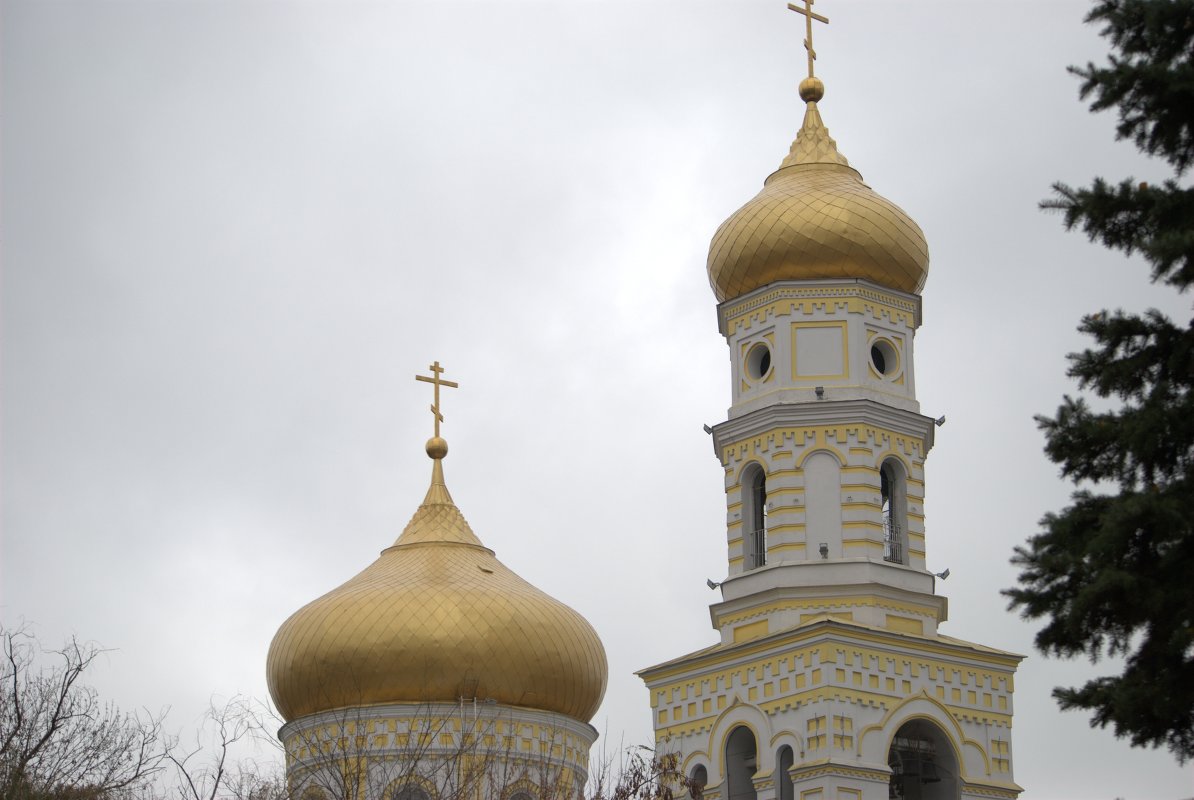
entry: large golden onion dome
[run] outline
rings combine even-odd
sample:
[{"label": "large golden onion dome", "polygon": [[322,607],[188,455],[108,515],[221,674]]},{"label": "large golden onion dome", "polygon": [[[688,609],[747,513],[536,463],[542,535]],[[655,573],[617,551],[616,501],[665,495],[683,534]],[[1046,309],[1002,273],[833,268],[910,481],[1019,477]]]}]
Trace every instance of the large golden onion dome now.
[{"label": "large golden onion dome", "polygon": [[921,229],[904,211],[872,190],[839,152],[822,121],[816,104],[825,91],[819,79],[809,77],[801,85],[801,95],[808,105],[802,127],[779,169],[768,177],[761,192],[720,225],[711,242],[707,265],[710,282],[719,303],[732,299],[778,280],[863,279],[908,293],[920,293],[927,277],[929,260],[927,244]]},{"label": "large golden onion dome", "polygon": [[389,703],[455,702],[464,697],[556,712],[587,722],[595,713],[603,697],[607,679],[607,658],[596,632],[580,614],[518,577],[481,544],[452,500],[443,479],[442,461],[447,445],[436,436],[427,445],[434,462],[431,489],[400,537],[360,574],[296,612],[281,627],[271,643],[267,665],[268,686],[276,707],[286,721],[326,710]]}]

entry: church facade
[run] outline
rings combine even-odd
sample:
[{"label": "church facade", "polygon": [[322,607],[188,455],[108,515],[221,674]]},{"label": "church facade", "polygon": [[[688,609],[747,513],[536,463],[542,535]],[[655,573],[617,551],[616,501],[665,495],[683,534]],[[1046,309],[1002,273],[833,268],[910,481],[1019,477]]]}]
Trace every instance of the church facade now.
[{"label": "church facade", "polygon": [[728,573],[709,614],[720,639],[711,646],[639,672],[649,689],[657,748],[680,755],[684,771],[710,800],[886,800],[890,798],[1018,797],[1011,761],[1012,692],[1020,656],[940,634],[948,608],[926,566],[925,460],[933,444],[936,421],[921,414],[915,391],[914,345],[929,260],[924,233],[906,213],[873,191],[838,150],[819,114],[825,85],[813,75],[812,20],[826,21],[807,6],[795,9],[808,18],[809,76],[799,85],[806,117],[789,153],[758,194],[720,226],[710,245],[708,271],[730,357],[731,403],[727,419],[712,429],[713,446],[725,476]]}]

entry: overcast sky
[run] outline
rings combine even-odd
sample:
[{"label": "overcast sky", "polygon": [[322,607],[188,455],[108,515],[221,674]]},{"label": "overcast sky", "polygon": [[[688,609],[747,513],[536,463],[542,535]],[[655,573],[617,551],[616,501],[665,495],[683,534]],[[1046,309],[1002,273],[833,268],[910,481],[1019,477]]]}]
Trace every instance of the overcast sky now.
[{"label": "overcast sky", "polygon": [[[73,634],[113,649],[92,677],[105,696],[126,708],[171,706],[174,727],[193,725],[212,695],[265,695],[264,658],[274,631],[291,612],[360,571],[399,534],[428,487],[429,388],[412,377],[438,358],[462,388],[444,394],[447,484],[475,531],[516,572],[584,613],[606,642],[610,687],[594,725],[616,744],[650,740],[648,695],[632,671],[714,643],[705,580],[726,575],[723,474],[701,425],[723,421],[730,397],[728,361],[704,267],[716,225],[755,194],[786,153],[801,119],[802,21],[778,0],[591,2],[127,2],[4,2],[2,34],[2,622],[31,621],[47,646]],[[1074,329],[1082,314],[1105,307],[1160,308],[1187,318],[1190,301],[1148,283],[1146,266],[1093,246],[1036,207],[1054,181],[1167,175],[1113,138],[1113,117],[1088,114],[1065,67],[1106,53],[1079,1],[818,2],[832,24],[817,31],[823,118],[842,151],[872,187],[904,208],[926,231],[932,259],[916,353],[923,413],[949,417],[926,464],[927,558],[951,604],[945,634],[1029,655],[1017,675],[1014,771],[1028,798],[1176,798],[1194,795],[1194,774],[1163,751],[1139,751],[1054,706],[1049,690],[1098,673],[1088,663],[1046,660],[1032,650],[1033,626],[1008,613],[999,590],[1015,583],[1009,555],[1071,491],[1044,456],[1033,414],[1052,412],[1066,391],[1065,354],[1084,344]]]}]

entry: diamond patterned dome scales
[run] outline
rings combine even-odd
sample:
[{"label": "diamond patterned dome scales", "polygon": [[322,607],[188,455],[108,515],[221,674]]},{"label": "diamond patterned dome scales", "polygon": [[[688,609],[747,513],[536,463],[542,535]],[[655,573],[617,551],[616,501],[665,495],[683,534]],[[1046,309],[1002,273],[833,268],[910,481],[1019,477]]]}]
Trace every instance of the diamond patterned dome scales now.
[{"label": "diamond patterned dome scales", "polygon": [[781,166],[767,178],[759,194],[728,218],[716,232],[710,246],[707,268],[712,289],[720,303],[738,297],[773,282],[784,280],[863,279],[908,293],[920,293],[928,274],[928,247],[920,227],[901,209],[872,190],[841,153],[822,121],[817,103],[825,93],[822,81],[812,76],[801,83],[801,96],[807,103],[803,124]]},{"label": "diamond patterned dome scales", "polygon": [[581,615],[520,578],[484,547],[452,500],[444,481],[442,463],[447,444],[437,437],[427,444],[434,461],[431,484],[424,500],[397,541],[357,576],[299,610],[282,625],[271,644],[267,665],[268,686],[278,710],[287,721],[325,710],[389,703],[455,702],[462,696],[560,713],[587,722],[595,713],[604,694],[607,677],[606,654],[594,630]]}]

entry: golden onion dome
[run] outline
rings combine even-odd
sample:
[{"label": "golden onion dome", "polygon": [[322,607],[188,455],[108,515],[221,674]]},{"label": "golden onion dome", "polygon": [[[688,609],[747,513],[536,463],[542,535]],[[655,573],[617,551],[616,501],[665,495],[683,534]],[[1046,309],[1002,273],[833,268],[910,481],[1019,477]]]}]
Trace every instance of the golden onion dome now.
[{"label": "golden onion dome", "polygon": [[483,546],[451,499],[444,481],[441,461],[448,449],[438,436],[427,443],[434,462],[431,485],[424,500],[397,541],[357,576],[299,610],[283,623],[271,643],[267,664],[268,687],[275,705],[286,721],[330,709],[389,703],[455,702],[464,697],[555,712],[588,722],[603,699],[607,678],[607,658],[596,632],[580,614],[526,582],[495,558],[493,551]]},{"label": "golden onion dome", "polygon": [[908,293],[920,293],[927,277],[929,258],[926,240],[919,226],[901,209],[872,190],[840,153],[821,119],[816,103],[825,91],[820,79],[810,77],[801,83],[800,94],[808,104],[803,125],[779,169],[768,177],[761,192],[720,225],[711,242],[707,265],[710,283],[720,303],[776,281],[827,279],[863,279]]}]

